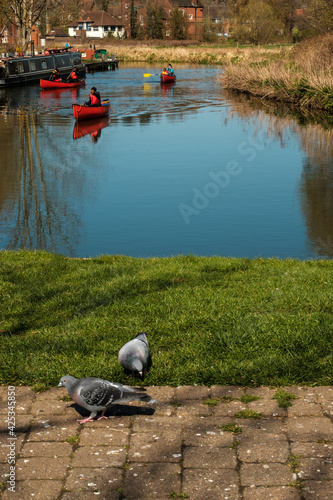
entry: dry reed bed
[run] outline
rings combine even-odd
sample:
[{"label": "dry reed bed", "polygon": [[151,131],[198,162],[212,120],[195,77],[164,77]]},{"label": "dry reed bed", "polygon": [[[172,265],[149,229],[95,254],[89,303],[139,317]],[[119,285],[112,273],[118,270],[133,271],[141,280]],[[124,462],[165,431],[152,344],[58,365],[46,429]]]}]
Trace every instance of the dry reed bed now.
[{"label": "dry reed bed", "polygon": [[238,65],[229,65],[221,77],[221,81],[225,89],[235,90],[266,98],[270,98],[279,101],[290,102],[298,106],[319,109],[332,110],[333,102],[333,36],[327,35],[315,41],[310,41],[300,45],[286,57],[283,57],[280,61],[267,64],[267,61],[256,63],[252,60],[248,62],[242,62]]},{"label": "dry reed bed", "polygon": [[110,51],[117,53],[118,58],[122,61],[137,62],[148,62],[152,63],[157,62],[165,63],[167,62],[178,63],[201,64],[219,64],[224,65],[250,59],[254,62],[269,58],[270,59],[276,59],[290,49],[275,47],[270,48],[252,47],[239,49],[235,47],[227,47],[223,48],[213,47],[155,47],[141,45],[136,47],[120,46],[110,47]]}]

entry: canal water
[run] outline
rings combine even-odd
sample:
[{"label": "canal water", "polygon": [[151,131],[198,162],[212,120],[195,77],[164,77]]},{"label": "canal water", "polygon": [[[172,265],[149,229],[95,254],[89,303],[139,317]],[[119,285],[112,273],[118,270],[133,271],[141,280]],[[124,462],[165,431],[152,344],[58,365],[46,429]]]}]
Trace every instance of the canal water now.
[{"label": "canal water", "polygon": [[[86,87],[78,90],[42,91],[38,85],[23,88],[0,90],[0,249],[30,248],[47,250],[74,257],[89,257],[104,254],[122,254],[138,257],[185,255],[255,257],[330,258],[333,254],[333,154],[332,127],[313,118],[293,115],[290,111],[225,92],[219,80],[221,67],[176,65],[177,83],[160,85],[158,75],[160,67],[141,64],[121,65],[118,70],[87,75]],[[114,113],[107,119],[75,125],[71,103],[84,103],[92,86],[96,86],[104,98],[110,98]],[[144,78],[143,73],[151,73],[152,77]]]}]

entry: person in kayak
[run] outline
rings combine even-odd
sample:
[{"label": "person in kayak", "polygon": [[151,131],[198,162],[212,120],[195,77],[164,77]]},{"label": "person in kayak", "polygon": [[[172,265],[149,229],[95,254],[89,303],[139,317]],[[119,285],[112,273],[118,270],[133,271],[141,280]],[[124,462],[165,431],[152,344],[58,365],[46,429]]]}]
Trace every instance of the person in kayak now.
[{"label": "person in kayak", "polygon": [[173,75],[174,73],[174,71],[171,64],[168,64],[168,66],[167,70],[168,74]]},{"label": "person in kayak", "polygon": [[76,67],[75,66],[69,76],[69,78],[68,80],[72,82],[76,82],[79,81],[79,75],[78,71]]},{"label": "person in kayak", "polygon": [[168,73],[167,68],[163,68],[162,75],[167,75]]},{"label": "person in kayak", "polygon": [[96,87],[92,87],[90,91],[89,99],[85,103],[86,106],[101,106],[101,101],[100,94],[97,90]]},{"label": "person in kayak", "polygon": [[60,73],[57,67],[53,72],[50,78],[50,80],[51,80],[55,82],[60,82],[62,81]]}]

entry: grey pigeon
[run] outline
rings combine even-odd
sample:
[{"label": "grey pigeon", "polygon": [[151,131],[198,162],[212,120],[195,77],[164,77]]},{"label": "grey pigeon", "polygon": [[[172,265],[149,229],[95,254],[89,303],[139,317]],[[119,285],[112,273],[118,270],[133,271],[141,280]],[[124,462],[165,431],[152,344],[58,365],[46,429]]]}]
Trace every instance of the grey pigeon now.
[{"label": "grey pigeon", "polygon": [[107,408],[114,404],[125,402],[133,400],[143,401],[149,404],[157,403],[158,402],[143,392],[143,389],[122,385],[118,383],[111,382],[95,377],[91,377],[79,379],[69,375],[61,377],[58,387],[66,387],[68,393],[77,404],[91,412],[90,417],[77,421],[81,423],[92,421],[99,411],[103,410],[102,415],[97,419],[107,418],[104,415]]},{"label": "grey pigeon", "polygon": [[143,378],[147,371],[148,363],[150,359],[149,352],[149,348],[146,333],[142,332],[138,333],[134,339],[126,343],[120,350],[118,354],[118,358],[120,363],[124,369],[133,373],[137,373]]}]

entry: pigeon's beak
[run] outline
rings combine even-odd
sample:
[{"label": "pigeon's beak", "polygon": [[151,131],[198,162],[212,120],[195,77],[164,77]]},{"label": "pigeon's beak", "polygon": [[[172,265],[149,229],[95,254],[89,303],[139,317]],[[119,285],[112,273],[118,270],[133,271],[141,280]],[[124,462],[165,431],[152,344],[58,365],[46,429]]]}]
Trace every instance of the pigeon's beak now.
[{"label": "pigeon's beak", "polygon": [[58,387],[62,387],[63,386],[62,382],[59,382]]}]

